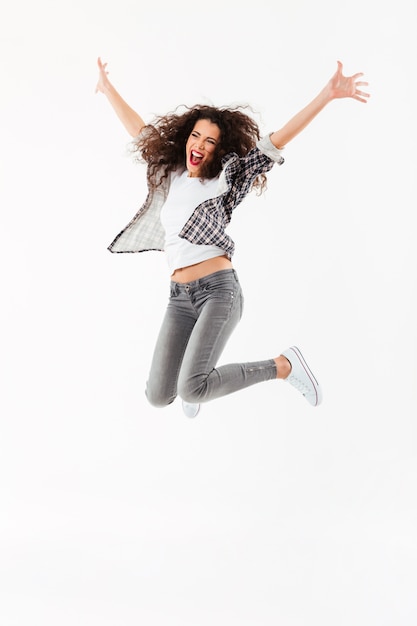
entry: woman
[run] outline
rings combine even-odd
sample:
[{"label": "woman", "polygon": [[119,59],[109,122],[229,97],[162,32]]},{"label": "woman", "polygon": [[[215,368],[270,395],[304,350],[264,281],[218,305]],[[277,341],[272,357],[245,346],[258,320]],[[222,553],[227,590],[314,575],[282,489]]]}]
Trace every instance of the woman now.
[{"label": "woman", "polygon": [[147,164],[148,196],[143,206],[109,246],[109,250],[114,253],[165,250],[171,276],[169,303],[156,345],[145,393],[151,405],[162,407],[172,403],[178,395],[182,398],[184,413],[192,418],[197,414],[201,403],[223,396],[260,382],[278,378],[286,381],[298,389],[312,406],[318,406],[322,398],[321,388],[298,348],[293,345],[275,358],[262,361],[217,366],[218,359],[241,316],[243,303],[241,288],[232,261],[234,243],[225,231],[234,209],[254,187],[262,192],[266,181],[266,174],[276,163],[280,165],[284,162],[281,151],[299,133],[334,99],[349,97],[365,104],[369,95],[358,88],[369,84],[358,79],[364,74],[358,73],[350,77],[344,77],[342,63],[338,62],[336,72],[316,97],[279,130],[261,139],[257,124],[239,108],[231,109],[198,105],[183,112],[158,117],[152,125],[146,125],[142,118],[122,98],[108,79],[107,65],[98,58],[99,76],[96,91],[104,94],[128,132],[134,139],[134,149]]}]

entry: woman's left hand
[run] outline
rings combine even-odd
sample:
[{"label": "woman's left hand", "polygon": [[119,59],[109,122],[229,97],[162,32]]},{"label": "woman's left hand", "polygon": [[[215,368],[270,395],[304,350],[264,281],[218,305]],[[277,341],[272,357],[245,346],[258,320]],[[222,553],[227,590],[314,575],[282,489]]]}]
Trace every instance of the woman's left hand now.
[{"label": "woman's left hand", "polygon": [[339,60],[337,63],[338,67],[336,72],[330,80],[328,86],[330,90],[331,99],[350,97],[366,104],[368,98],[370,97],[370,94],[359,90],[358,87],[363,87],[368,85],[368,83],[364,81],[359,81],[358,79],[363,76],[363,73],[357,73],[349,77],[343,75],[343,65]]}]

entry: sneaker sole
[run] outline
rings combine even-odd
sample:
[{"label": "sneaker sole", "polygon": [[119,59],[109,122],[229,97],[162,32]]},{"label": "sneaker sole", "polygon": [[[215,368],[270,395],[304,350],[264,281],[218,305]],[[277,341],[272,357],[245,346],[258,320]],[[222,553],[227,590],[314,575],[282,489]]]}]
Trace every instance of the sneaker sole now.
[{"label": "sneaker sole", "polygon": [[186,411],[184,404],[185,404],[183,400],[182,402],[182,406],[183,412],[185,416],[191,419],[195,418],[199,413],[201,408],[200,404],[196,405],[198,407],[193,411],[192,415],[191,413]]},{"label": "sneaker sole", "polygon": [[304,369],[312,384],[316,395],[316,402],[312,406],[317,406],[321,403],[322,399],[322,392],[319,384],[317,380],[304,358],[301,352],[298,347],[293,346],[289,349],[296,355]]}]

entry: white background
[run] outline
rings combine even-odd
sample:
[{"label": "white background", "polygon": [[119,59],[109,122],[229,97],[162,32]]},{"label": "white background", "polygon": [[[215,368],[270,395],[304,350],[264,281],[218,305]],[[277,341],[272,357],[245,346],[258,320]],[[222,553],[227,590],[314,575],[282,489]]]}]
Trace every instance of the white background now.
[{"label": "white background", "polygon": [[[417,622],[416,267],[415,238],[415,17],[413,1],[340,1],[175,2],[17,1],[2,8],[0,19],[1,109],[1,240],[0,623],[4,626],[311,626],[414,626]],[[106,247],[145,199],[145,170],[128,156],[128,137],[102,94],[94,94],[98,55],[109,62],[110,78],[125,98],[148,121],[182,103],[251,104],[264,134],[280,127],[321,89],[342,59],[346,75],[363,70],[373,95],[366,105],[351,100],[335,101],[286,150],[286,164],[271,171],[266,196],[251,195],[236,213],[229,232],[238,244],[234,261],[245,293],[245,314],[225,352],[223,361],[268,359],[295,342],[304,351],[324,389],[324,405],[313,410],[293,388],[281,382],[268,382],[204,406],[196,421],[184,418],[179,401],[163,411],[148,407],[143,391],[150,359],[168,295],[168,275],[163,254],[111,255]]]}]

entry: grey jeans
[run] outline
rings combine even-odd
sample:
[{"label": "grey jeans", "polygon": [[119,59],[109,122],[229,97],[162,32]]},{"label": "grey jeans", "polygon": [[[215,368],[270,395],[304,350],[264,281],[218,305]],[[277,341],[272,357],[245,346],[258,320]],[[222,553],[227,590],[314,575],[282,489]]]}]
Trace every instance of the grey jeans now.
[{"label": "grey jeans", "polygon": [[273,359],[257,362],[229,364],[215,367],[230,336],[241,318],[243,307],[243,296],[236,272],[232,269],[219,271],[195,281],[184,284],[171,281],[169,302],[156,344],[146,390],[146,396],[152,405],[162,407],[172,403],[178,394],[186,402],[197,403],[205,402],[234,392],[260,382],[276,378],[276,366]]}]

